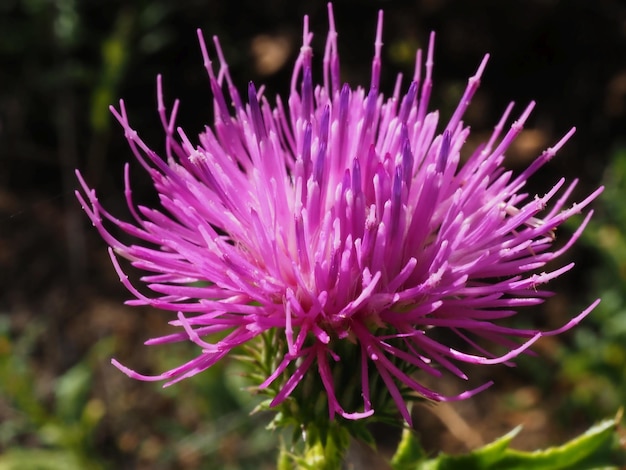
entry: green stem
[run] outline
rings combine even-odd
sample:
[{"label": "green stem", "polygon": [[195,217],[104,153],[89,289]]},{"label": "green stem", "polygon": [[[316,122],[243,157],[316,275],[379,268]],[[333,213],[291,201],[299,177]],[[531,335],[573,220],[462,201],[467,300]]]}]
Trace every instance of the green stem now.
[{"label": "green stem", "polygon": [[286,449],[284,445],[281,446],[277,468],[280,470],[337,470],[341,469],[344,457],[349,445],[350,439],[348,431],[344,428],[336,421],[331,421],[324,429],[320,429],[313,425],[309,425],[303,433],[304,445],[298,449],[290,450]]}]

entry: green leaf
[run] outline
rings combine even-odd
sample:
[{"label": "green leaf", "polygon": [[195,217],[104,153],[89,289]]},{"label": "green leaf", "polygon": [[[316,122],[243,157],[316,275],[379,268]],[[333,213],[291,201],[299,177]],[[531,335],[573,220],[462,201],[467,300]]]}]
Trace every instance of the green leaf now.
[{"label": "green leaf", "polygon": [[626,451],[620,444],[617,428],[620,416],[613,419],[604,421],[592,427],[582,435],[562,445],[532,452],[519,451],[509,448],[511,442],[520,429],[518,427],[504,436],[483,447],[464,455],[453,455],[441,454],[434,459],[424,460],[424,456],[419,451],[417,442],[415,437],[404,434],[397,453],[392,461],[392,469],[397,470],[524,470],[572,470],[615,469],[621,468],[626,462]]},{"label": "green leaf", "polygon": [[55,391],[57,412],[58,416],[68,423],[72,423],[78,421],[85,406],[92,382],[92,372],[89,364],[85,362],[79,362],[57,379]]},{"label": "green leaf", "polygon": [[505,435],[486,445],[466,455],[450,456],[442,453],[435,459],[430,460],[426,462],[421,466],[414,467],[420,470],[451,470],[455,469],[472,470],[493,469],[502,467],[498,466],[502,459],[506,457],[509,450],[509,445],[519,432],[522,427],[517,427]]}]

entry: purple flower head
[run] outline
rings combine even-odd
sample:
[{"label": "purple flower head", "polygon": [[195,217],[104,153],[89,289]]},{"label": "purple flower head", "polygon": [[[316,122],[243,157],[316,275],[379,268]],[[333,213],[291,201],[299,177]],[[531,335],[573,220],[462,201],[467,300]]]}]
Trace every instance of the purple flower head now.
[{"label": "purple flower head", "polygon": [[[430,38],[424,66],[421,50],[417,52],[415,72],[406,89],[399,75],[392,96],[386,97],[379,91],[382,39],[382,11],[378,19],[369,89],[341,84],[336,28],[329,5],[329,28],[323,60],[323,84],[312,82],[313,50],[306,16],[301,50],[294,67],[289,98],[272,102],[251,82],[243,100],[232,82],[218,40],[213,38],[220,68],[216,74],[201,32],[198,36],[214,99],[215,122],[195,139],[174,124],[179,102],[166,114],[160,76],[157,81],[158,110],[165,132],[165,160],[150,149],[130,126],[123,100],[113,113],[122,126],[133,153],[151,177],[161,202],[159,210],[133,204],[126,165],[126,200],[134,221],[125,223],[107,212],[82,177],[79,201],[106,242],[119,278],[136,299],[128,303],[177,312],[171,324],[181,331],[145,342],[151,345],[190,340],[200,348],[197,358],[155,377],[141,375],[113,360],[119,369],[136,379],[166,381],[167,386],[207,369],[236,348],[270,332],[284,343],[284,352],[259,388],[280,385],[271,405],[281,404],[311,373],[319,378],[327,396],[329,417],[362,418],[374,414],[371,385],[375,379],[382,383],[407,422],[411,420],[405,404],[406,389],[433,400],[465,399],[490,385],[447,398],[421,384],[414,376],[417,370],[439,377],[444,369],[465,380],[460,364],[508,364],[544,335],[559,334],[575,325],[596,306],[597,301],[557,331],[546,332],[513,328],[502,324],[521,307],[540,304],[551,294],[540,286],[573,268],[573,262],[547,273],[541,269],[568,249],[580,235],[591,215],[590,210],[578,230],[559,249],[554,248],[555,229],[595,200],[602,188],[572,206],[565,206],[577,182],[566,185],[562,178],[543,197],[522,192],[528,178],[553,157],[574,132],[574,128],[517,176],[502,166],[506,150],[520,132],[535,103],[531,103],[508,129],[504,127],[514,105],[508,107],[490,138],[461,163],[460,154],[471,130],[460,120],[477,89],[488,57],[482,61],[448,123],[439,123],[438,111],[427,112],[432,83],[434,35]],[[350,369],[357,378],[362,411],[343,410],[334,371],[352,350]],[[132,285],[118,263],[118,255],[149,274],[141,279],[154,294],[149,298]],[[130,246],[115,238],[106,226],[111,223],[138,240]],[[455,336],[465,347],[460,351],[441,342],[440,330]]]}]

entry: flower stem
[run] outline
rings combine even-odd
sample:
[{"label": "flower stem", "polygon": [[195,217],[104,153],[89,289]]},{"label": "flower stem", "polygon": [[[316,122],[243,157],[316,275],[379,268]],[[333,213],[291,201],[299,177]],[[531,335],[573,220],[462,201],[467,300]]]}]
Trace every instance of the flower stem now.
[{"label": "flower stem", "polygon": [[350,437],[349,432],[336,421],[332,421],[321,428],[311,423],[302,433],[304,445],[297,450],[289,450],[283,445],[280,450],[277,468],[281,470],[337,470],[341,469],[343,460],[349,445]]}]

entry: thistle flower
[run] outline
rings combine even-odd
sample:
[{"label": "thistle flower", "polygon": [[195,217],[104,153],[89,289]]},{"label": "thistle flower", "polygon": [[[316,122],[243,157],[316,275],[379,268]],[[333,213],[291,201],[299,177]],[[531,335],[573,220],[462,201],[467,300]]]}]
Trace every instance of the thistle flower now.
[{"label": "thistle flower", "polygon": [[[276,406],[292,395],[306,376],[317,375],[327,396],[329,417],[362,418],[375,413],[370,387],[375,379],[384,385],[406,421],[412,421],[404,400],[406,389],[432,400],[464,399],[486,388],[491,383],[449,398],[421,384],[414,371],[439,376],[446,370],[465,380],[461,365],[509,363],[544,335],[565,332],[589,313],[598,300],[558,330],[547,332],[513,328],[504,322],[520,308],[540,304],[551,294],[539,287],[573,268],[573,262],[547,273],[540,270],[574,244],[592,215],[590,210],[574,235],[556,250],[555,230],[571,216],[581,212],[600,194],[602,187],[571,207],[565,205],[575,186],[560,179],[545,195],[532,197],[522,191],[527,179],[552,158],[574,132],[574,128],[517,176],[503,166],[504,155],[535,106],[532,102],[505,132],[513,104],[508,106],[489,139],[461,163],[461,152],[471,130],[460,121],[478,87],[489,56],[481,62],[448,123],[439,123],[438,111],[427,112],[432,83],[434,33],[430,39],[423,69],[422,52],[417,50],[415,72],[403,95],[402,76],[398,76],[392,96],[386,97],[379,91],[382,39],[382,11],[378,18],[369,89],[341,84],[336,28],[329,4],[329,28],[323,60],[323,84],[313,85],[312,35],[305,16],[302,48],[294,67],[289,98],[272,105],[261,89],[250,83],[244,101],[233,84],[218,39],[213,39],[220,67],[216,74],[201,32],[197,31],[213,97],[215,120],[196,140],[175,125],[178,101],[168,116],[163,98],[161,76],[157,80],[158,111],[165,131],[166,160],[158,156],[130,126],[124,102],[111,110],[123,128],[132,152],[153,180],[162,208],[136,207],[132,200],[127,164],[125,170],[126,200],[134,222],[124,222],[106,211],[78,172],[83,192],[76,192],[83,208],[109,247],[110,256],[122,282],[135,298],[130,305],[147,305],[177,313],[171,324],[181,331],[145,342],[152,345],[191,340],[201,349],[196,359],[154,377],[138,374],[113,359],[113,364],[133,378],[174,383],[208,369],[235,349],[268,332],[283,341],[284,350],[259,389],[279,384],[271,404]],[[345,410],[338,398],[335,370],[348,350],[353,354],[362,410]],[[118,262],[118,255],[149,274],[141,279],[155,295],[149,298],[131,284]],[[446,331],[466,345],[463,351],[446,345],[432,333]],[[138,241],[129,245],[112,236],[111,223]]]}]

